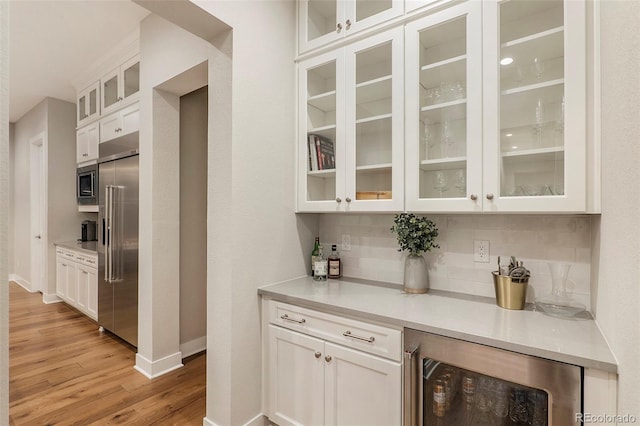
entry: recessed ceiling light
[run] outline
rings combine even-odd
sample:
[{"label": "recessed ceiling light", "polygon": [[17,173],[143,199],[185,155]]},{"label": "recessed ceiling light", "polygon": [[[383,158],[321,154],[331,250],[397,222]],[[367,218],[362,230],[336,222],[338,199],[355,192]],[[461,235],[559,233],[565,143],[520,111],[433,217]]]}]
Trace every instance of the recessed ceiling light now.
[{"label": "recessed ceiling light", "polygon": [[510,137],[514,135],[511,133],[506,133],[505,135],[506,137]]},{"label": "recessed ceiling light", "polygon": [[514,62],[513,58],[509,57],[505,57],[500,60],[500,64],[503,65],[509,65]]},{"label": "recessed ceiling light", "polygon": [[512,146],[512,150],[513,148],[514,150],[519,148],[517,147],[519,146]]}]

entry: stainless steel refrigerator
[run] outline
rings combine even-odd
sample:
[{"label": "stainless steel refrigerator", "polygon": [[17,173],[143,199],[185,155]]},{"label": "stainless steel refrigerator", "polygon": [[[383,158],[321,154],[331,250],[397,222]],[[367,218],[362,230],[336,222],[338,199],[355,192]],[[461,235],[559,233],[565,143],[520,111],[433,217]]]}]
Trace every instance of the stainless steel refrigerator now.
[{"label": "stainless steel refrigerator", "polygon": [[99,259],[98,282],[98,322],[100,326],[120,337],[132,345],[137,347],[138,327],[138,218],[139,196],[139,160],[136,150],[100,158],[99,163],[99,180],[100,184],[99,195],[98,249]]}]

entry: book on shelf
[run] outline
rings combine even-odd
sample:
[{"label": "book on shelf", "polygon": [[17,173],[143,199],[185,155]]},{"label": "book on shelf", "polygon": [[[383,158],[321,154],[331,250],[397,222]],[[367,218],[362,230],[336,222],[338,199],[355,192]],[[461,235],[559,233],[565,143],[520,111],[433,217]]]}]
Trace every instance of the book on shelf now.
[{"label": "book on shelf", "polygon": [[308,134],[309,150],[309,170],[311,171],[335,169],[335,154],[334,143],[332,140],[322,136],[313,134]]}]

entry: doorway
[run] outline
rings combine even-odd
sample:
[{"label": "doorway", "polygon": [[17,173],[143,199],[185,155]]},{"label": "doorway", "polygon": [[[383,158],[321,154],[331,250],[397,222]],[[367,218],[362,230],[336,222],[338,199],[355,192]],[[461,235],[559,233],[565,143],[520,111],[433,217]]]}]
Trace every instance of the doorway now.
[{"label": "doorway", "polygon": [[207,173],[208,163],[207,159],[208,137],[208,85],[180,97],[180,348],[183,358],[202,351],[206,350],[206,315],[207,257]]},{"label": "doorway", "polygon": [[31,244],[30,291],[35,292],[44,292],[45,280],[46,257],[45,253],[47,245],[45,217],[46,217],[46,174],[44,170],[44,133],[41,133],[30,140],[30,207],[31,222],[30,226]]}]

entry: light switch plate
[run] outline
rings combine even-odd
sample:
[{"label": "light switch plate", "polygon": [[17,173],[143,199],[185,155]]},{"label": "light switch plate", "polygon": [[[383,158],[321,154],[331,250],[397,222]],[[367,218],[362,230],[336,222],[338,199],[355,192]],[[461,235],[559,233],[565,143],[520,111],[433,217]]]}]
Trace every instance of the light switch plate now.
[{"label": "light switch plate", "polygon": [[341,250],[344,251],[349,251],[351,250],[350,235],[351,234],[342,234],[342,239]]}]

